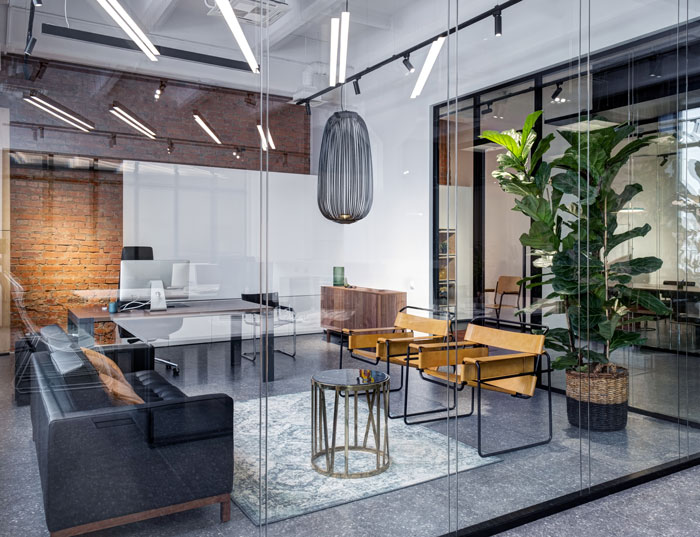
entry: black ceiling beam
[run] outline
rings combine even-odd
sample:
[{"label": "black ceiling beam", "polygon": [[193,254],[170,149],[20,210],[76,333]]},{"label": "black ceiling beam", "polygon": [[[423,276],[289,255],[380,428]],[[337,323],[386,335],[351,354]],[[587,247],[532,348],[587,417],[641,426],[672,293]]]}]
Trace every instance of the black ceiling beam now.
[{"label": "black ceiling beam", "polygon": [[[89,43],[136,51],[141,51],[131,40],[79,30],[43,23],[42,28],[42,34],[71,39]],[[161,56],[238,70],[250,73],[250,68],[246,62],[178,49],[161,46],[156,46]]]},{"label": "black ceiling beam", "polygon": [[502,4],[498,4],[493,8],[482,13],[426,40],[367,68],[360,72],[346,78],[345,83],[340,83],[334,86],[330,86],[307,97],[296,101],[297,105],[304,105],[314,99],[354,81],[397,60],[403,60],[406,56],[431,44],[440,37],[446,37],[465,28],[497,14],[510,7],[523,1],[524,0],[508,0]]}]

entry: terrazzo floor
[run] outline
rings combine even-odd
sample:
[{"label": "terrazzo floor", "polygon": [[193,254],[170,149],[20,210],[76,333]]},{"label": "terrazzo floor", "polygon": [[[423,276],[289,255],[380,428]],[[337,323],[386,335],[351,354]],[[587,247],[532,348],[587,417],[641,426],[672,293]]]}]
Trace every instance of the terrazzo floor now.
[{"label": "terrazzo floor", "polygon": [[[554,438],[549,444],[500,456],[502,462],[318,512],[274,523],[259,531],[233,504],[231,522],[220,524],[217,505],[94,533],[101,536],[301,536],[405,537],[414,536],[437,536],[599,483],[700,451],[700,431],[638,414],[630,414],[627,428],[621,432],[587,434],[567,424],[565,397],[553,393]],[[48,536],[44,520],[41,492],[28,406],[16,407],[12,399],[13,357],[0,355],[0,536]],[[229,367],[228,344],[219,343],[158,350],[158,356],[179,362],[182,374],[175,378],[160,365],[156,368],[190,395],[211,392],[226,392],[239,401],[261,396],[257,364],[244,359],[239,367]],[[517,399],[500,394],[484,392],[485,447],[495,449],[537,439],[547,435],[546,392],[539,390],[531,400]],[[297,360],[276,354],[276,380],[265,387],[269,395],[309,391],[309,378],[313,372],[337,367],[338,346],[319,335],[299,336]],[[634,392],[638,399],[645,390],[648,399],[670,407],[672,381],[678,374],[667,357],[648,352],[628,357],[635,369]],[[444,389],[422,381],[416,375],[411,377],[411,409],[427,408],[444,399]],[[470,445],[476,446],[476,418],[462,418],[448,432],[445,422],[433,423],[430,428],[449,434]],[[469,407],[469,391],[460,394],[460,411]],[[686,372],[684,379],[697,379],[700,371]],[[345,367],[360,366],[359,362],[346,359]],[[288,338],[278,338],[278,345],[289,345]],[[401,401],[392,398],[392,408],[397,408]]]}]

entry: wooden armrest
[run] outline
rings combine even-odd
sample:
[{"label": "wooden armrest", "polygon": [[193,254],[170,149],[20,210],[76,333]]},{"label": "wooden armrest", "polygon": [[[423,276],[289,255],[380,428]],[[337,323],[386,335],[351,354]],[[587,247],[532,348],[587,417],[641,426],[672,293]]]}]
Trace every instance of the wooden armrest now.
[{"label": "wooden armrest", "polygon": [[391,338],[384,338],[380,337],[376,340],[378,344],[385,344],[388,340],[392,343],[409,343],[410,347],[416,342],[425,342],[424,344],[435,341],[436,337],[426,336],[421,336],[419,337]]},{"label": "wooden armrest", "polygon": [[343,328],[342,331],[343,333],[350,334],[356,333],[361,334],[368,334],[381,332],[392,331],[406,331],[402,328],[390,327],[380,327],[378,328],[355,329]]},{"label": "wooden armrest", "polygon": [[435,350],[444,350],[448,348],[460,348],[473,346],[478,344],[468,341],[461,340],[463,341],[451,342],[447,343],[443,342],[425,343],[411,343],[410,347],[419,351],[428,350],[434,351]]},{"label": "wooden armrest", "polygon": [[515,354],[495,355],[483,357],[474,357],[472,358],[468,357],[464,359],[464,364],[475,364],[478,362],[493,362],[504,361],[521,358],[535,357],[539,355],[532,353],[519,353]]}]

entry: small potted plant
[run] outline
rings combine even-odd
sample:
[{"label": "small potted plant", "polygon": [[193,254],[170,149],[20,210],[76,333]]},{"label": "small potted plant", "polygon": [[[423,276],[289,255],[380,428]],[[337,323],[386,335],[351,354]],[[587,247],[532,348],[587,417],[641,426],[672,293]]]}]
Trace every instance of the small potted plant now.
[{"label": "small potted plant", "polygon": [[619,192],[613,188],[614,179],[633,153],[649,144],[649,138],[635,139],[616,150],[635,129],[630,125],[619,125],[591,131],[558,131],[569,146],[563,155],[549,163],[542,160],[554,139],[551,133],[536,145],[535,124],[542,112],[538,111],[528,115],[522,131],[484,132],[482,137],[503,147],[507,151],[498,156],[499,168],[492,173],[503,190],[515,196],[515,209],[532,219],[529,230],[520,237],[521,245],[528,247],[542,273],[525,279],[529,288],[548,285],[552,290],[544,299],[530,306],[526,311],[546,310],[545,316],[557,313],[565,314],[566,327],[550,329],[546,335],[546,348],[558,353],[552,367],[566,370],[567,414],[571,424],[597,430],[617,430],[625,427],[627,418],[628,370],[611,361],[612,354],[623,348],[642,344],[645,340],[636,329],[642,321],[671,312],[655,295],[627,286],[635,275],[656,272],[663,262],[654,256],[611,260],[611,252],[631,239],[647,235],[651,229],[649,223],[618,233],[618,212],[643,190],[640,184],[628,184]]}]

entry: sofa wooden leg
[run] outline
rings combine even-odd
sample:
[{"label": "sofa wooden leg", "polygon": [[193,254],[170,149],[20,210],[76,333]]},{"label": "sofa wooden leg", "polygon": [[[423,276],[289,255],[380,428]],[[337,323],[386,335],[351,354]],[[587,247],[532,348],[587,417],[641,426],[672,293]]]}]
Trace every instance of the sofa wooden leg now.
[{"label": "sofa wooden leg", "polygon": [[229,522],[231,515],[231,500],[228,496],[227,499],[220,503],[220,518],[222,523]]}]

